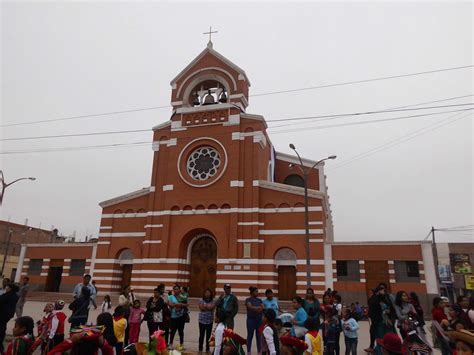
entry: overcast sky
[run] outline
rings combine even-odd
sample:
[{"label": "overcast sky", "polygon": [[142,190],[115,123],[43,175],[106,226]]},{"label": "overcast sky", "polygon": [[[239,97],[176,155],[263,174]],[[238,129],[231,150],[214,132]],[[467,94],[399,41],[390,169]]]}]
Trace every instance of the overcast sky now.
[{"label": "overcast sky", "polygon": [[[169,105],[171,89],[169,83],[206,45],[207,37],[201,34],[211,26],[219,32],[213,38],[214,48],[246,71],[251,83],[250,94],[256,94],[472,65],[472,3],[451,1],[442,3],[419,2],[314,2],[228,3],[59,2],[2,2],[2,125],[7,124]],[[317,129],[307,128],[343,123],[463,109],[471,106],[457,106],[444,109],[400,112],[301,124],[269,129],[270,137],[277,151],[289,153],[288,143],[293,142],[302,155],[316,160],[335,153],[338,159],[327,163],[326,173],[333,213],[336,240],[388,240],[423,239],[431,227],[449,227],[473,224],[473,111],[435,115],[368,124]],[[0,165],[8,181],[25,176],[36,176],[37,182],[23,181],[8,188],[0,218],[50,229],[53,225],[64,234],[97,235],[101,211],[98,202],[151,185],[152,149],[148,146],[20,154],[3,154],[14,151],[151,141],[152,133],[144,133],[0,142]],[[273,95],[251,97],[247,112],[262,115],[268,120],[291,117],[324,115],[388,109],[473,94],[473,68]],[[4,138],[150,128],[169,119],[171,108],[47,123],[0,128]],[[473,239],[472,233],[438,233],[440,241]],[[415,107],[472,103],[473,96]],[[359,160],[350,160],[364,152],[370,153]]]}]

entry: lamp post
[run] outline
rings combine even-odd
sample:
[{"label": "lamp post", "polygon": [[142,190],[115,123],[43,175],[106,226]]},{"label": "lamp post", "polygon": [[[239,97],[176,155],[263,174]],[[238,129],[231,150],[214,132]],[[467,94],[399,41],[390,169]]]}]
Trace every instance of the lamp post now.
[{"label": "lamp post", "polygon": [[331,160],[336,159],[337,155],[332,155],[326,158],[320,160],[315,163],[309,168],[303,164],[302,158],[297,151],[294,145],[290,143],[289,146],[295,153],[297,155],[300,165],[289,165],[292,166],[298,166],[303,174],[304,184],[304,196],[305,218],[305,223],[306,245],[306,266],[307,282],[307,286],[310,287],[311,285],[311,276],[310,253],[310,244],[309,221],[309,215],[308,192],[307,182],[308,178],[308,173],[312,170],[318,165],[327,160]]},{"label": "lamp post", "polygon": [[24,180],[31,180],[33,181],[37,179],[34,177],[25,177],[17,179],[9,183],[6,183],[4,177],[3,171],[1,169],[0,172],[1,189],[0,198],[0,207],[2,204],[6,188],[19,181]]}]

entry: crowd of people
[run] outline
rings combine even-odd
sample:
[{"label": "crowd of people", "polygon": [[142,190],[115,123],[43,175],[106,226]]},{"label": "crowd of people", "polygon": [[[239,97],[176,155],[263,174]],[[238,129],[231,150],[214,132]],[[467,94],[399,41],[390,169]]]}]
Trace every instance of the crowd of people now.
[{"label": "crowd of people", "polygon": [[[216,297],[212,289],[206,289],[199,301],[198,325],[199,329],[198,352],[218,355],[243,354],[252,352],[254,341],[258,354],[272,355],[283,354],[339,355],[343,350],[346,355],[353,355],[361,353],[359,342],[360,320],[367,318],[370,324],[370,344],[363,351],[370,354],[430,354],[432,350],[426,337],[425,314],[416,293],[400,291],[394,295],[389,293],[387,285],[382,283],[369,295],[367,308],[362,307],[358,302],[346,305],[337,291],[328,290],[324,293],[321,304],[312,288],[308,288],[304,297],[295,296],[292,300],[292,310],[283,310],[271,289],[266,290],[262,299],[256,287],[249,287],[249,297],[245,299],[247,335],[243,337],[234,331],[235,318],[239,310],[239,302],[230,284],[225,284],[221,295]],[[65,313],[63,300],[45,304],[42,318],[35,323],[31,317],[22,314],[30,282],[26,276],[19,287],[4,278],[0,296],[0,354],[16,355],[31,354],[36,351],[42,354],[57,355],[68,351],[72,354],[94,354],[117,355],[136,352],[139,343],[141,324],[145,322],[148,329],[148,354],[165,354],[170,350],[185,351],[185,327],[190,321],[190,310],[188,289],[175,284],[168,293],[164,284],[158,285],[143,306],[135,296],[130,286],[124,287],[114,307],[110,295],[104,295],[102,305],[97,304],[97,288],[89,275],[84,275],[83,281],[74,287],[73,300],[69,305],[70,315]],[[456,303],[450,305],[445,298],[437,297],[433,300],[432,319],[432,344],[444,354],[473,354],[474,344],[473,324],[474,320],[474,307],[472,299],[460,295]],[[5,351],[3,347],[6,325],[16,312],[17,316],[13,330],[13,338]],[[89,310],[100,307],[101,312],[95,320],[89,320]],[[341,349],[341,339],[346,349]]]}]

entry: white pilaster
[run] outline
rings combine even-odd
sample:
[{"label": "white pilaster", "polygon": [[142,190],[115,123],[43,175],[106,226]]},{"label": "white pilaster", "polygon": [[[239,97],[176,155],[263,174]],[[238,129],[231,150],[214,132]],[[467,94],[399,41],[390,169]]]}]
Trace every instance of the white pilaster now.
[{"label": "white pilaster", "polygon": [[326,288],[330,288],[333,289],[334,287],[333,285],[334,281],[333,277],[332,252],[332,245],[325,242],[324,247],[324,266],[325,276]]},{"label": "white pilaster", "polygon": [[97,250],[97,244],[98,243],[94,244],[92,252],[92,258],[90,264],[90,269],[89,274],[93,277],[95,265]]},{"label": "white pilaster", "polygon": [[436,269],[433,254],[432,245],[429,243],[423,243],[421,244],[425,275],[427,294],[439,294],[439,289],[436,275],[438,271]]},{"label": "white pilaster", "polygon": [[23,268],[24,261],[26,253],[27,246],[25,245],[21,245],[21,249],[17,266],[17,269],[14,282],[17,283],[19,283],[21,279],[21,276]]}]

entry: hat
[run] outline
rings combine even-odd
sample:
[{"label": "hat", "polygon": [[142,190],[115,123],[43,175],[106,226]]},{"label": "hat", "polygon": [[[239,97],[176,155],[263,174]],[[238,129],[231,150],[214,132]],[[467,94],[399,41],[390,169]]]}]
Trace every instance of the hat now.
[{"label": "hat", "polygon": [[65,304],[66,303],[62,300],[57,300],[55,303],[54,308],[57,310],[62,310]]},{"label": "hat", "polygon": [[403,354],[402,344],[401,340],[396,333],[388,333],[384,335],[383,339],[377,339],[376,341],[378,345],[391,352],[399,354]]},{"label": "hat", "polygon": [[308,346],[304,341],[292,336],[283,336],[279,338],[282,344],[287,346],[294,347],[296,348],[304,351],[305,350],[309,347]]},{"label": "hat", "polygon": [[231,284],[230,283],[226,283],[224,286],[224,288],[231,288]]}]

